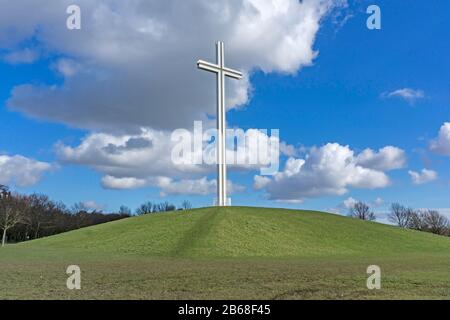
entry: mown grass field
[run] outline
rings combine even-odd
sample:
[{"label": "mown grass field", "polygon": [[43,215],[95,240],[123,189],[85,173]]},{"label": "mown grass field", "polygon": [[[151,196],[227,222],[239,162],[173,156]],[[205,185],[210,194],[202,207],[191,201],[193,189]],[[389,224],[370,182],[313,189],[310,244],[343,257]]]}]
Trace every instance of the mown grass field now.
[{"label": "mown grass field", "polygon": [[[224,208],[209,208],[136,217],[83,229],[47,238],[9,246],[0,250],[0,298],[7,299],[408,299],[450,299],[450,238],[393,227],[319,212],[237,207]],[[66,288],[66,267],[73,264],[79,265],[82,271],[82,290],[72,291]],[[374,264],[380,266],[382,271],[382,290],[368,290],[366,286],[366,267]]]}]

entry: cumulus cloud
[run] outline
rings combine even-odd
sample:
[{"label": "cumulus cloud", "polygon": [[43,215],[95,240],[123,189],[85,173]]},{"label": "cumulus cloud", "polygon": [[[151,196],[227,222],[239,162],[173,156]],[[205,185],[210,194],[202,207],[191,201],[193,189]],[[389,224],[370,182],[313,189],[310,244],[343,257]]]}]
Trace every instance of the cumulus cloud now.
[{"label": "cumulus cloud", "polygon": [[[61,162],[88,166],[103,174],[102,185],[107,188],[126,189],[153,185],[159,187],[163,193],[189,192],[203,194],[214,187],[214,182],[205,178],[213,167],[198,165],[174,165],[170,158],[173,145],[168,136],[168,130],[182,127],[189,128],[195,120],[204,120],[205,126],[213,126],[210,115],[215,115],[215,84],[213,75],[197,70],[195,63],[199,58],[214,61],[214,41],[223,40],[226,46],[226,65],[244,71],[244,80],[227,82],[227,108],[238,108],[249,101],[251,86],[249,74],[255,70],[293,74],[312,64],[318,53],[313,46],[322,20],[337,7],[344,4],[345,0],[240,0],[152,1],[136,0],[125,2],[120,0],[78,1],[82,14],[82,30],[67,30],[65,10],[72,1],[64,0],[42,5],[36,1],[24,0],[3,5],[0,14],[0,47],[12,54],[19,54],[22,44],[32,39],[37,48],[59,55],[49,66],[64,78],[62,84],[39,84],[39,79],[15,87],[7,104],[9,108],[35,118],[64,123],[71,126],[96,131],[87,135],[78,146],[57,145],[56,150]],[[327,182],[312,194],[343,192],[347,186],[370,187],[387,183],[385,173],[356,164],[355,159],[353,165],[357,177],[337,186]],[[279,179],[294,179],[301,167],[309,168],[308,160],[294,159],[297,153],[294,147],[281,143],[281,153],[291,157]],[[315,172],[326,172],[310,168]],[[4,32],[13,29],[14,33]]]},{"label": "cumulus cloud", "polygon": [[421,90],[417,90],[409,88],[402,88],[404,89],[400,89],[390,92],[382,94],[384,95],[382,96],[390,98],[392,97],[396,97],[401,98],[408,102],[409,103],[414,103],[416,100],[424,98],[425,96],[424,92]]},{"label": "cumulus cloud", "polygon": [[[147,129],[143,129],[139,134],[129,135],[121,135],[101,133],[88,134],[78,146],[73,147],[59,143],[55,146],[58,158],[61,162],[88,166],[104,174],[103,184],[110,187],[116,183],[134,188],[144,185],[147,177],[175,176],[188,178],[192,174],[206,174],[210,169],[202,165],[184,164],[175,165],[172,161],[171,152],[175,144],[171,139],[170,133]],[[114,180],[110,177],[119,178]]]},{"label": "cumulus cloud", "polygon": [[[198,164],[191,163],[177,164],[173,162],[172,151],[177,142],[171,139],[171,133],[147,129],[143,129],[139,134],[128,135],[97,133],[88,135],[76,146],[70,146],[59,143],[54,146],[60,163],[81,165],[90,167],[102,174],[101,185],[108,189],[135,189],[150,186],[158,187],[163,194],[179,194],[204,195],[213,193],[216,187],[216,180],[207,180],[207,175],[215,172],[215,165],[210,158],[214,158],[214,154],[205,152],[206,161]],[[255,170],[260,168],[256,165],[244,165],[229,166],[238,170],[245,169]],[[229,188],[230,192],[242,192],[244,187],[230,183]],[[250,136],[263,136],[270,139],[258,130],[250,130]],[[228,149],[227,155],[230,161],[233,156],[232,150]],[[203,150],[209,150],[211,145],[206,144]],[[192,154],[196,156],[196,151],[192,149]],[[257,152],[251,148],[249,152]]]},{"label": "cumulus cloud", "polygon": [[[21,43],[31,39],[50,53],[58,53],[62,58],[56,65],[56,70],[65,76],[63,85],[23,84],[14,88],[8,103],[9,108],[37,118],[65,123],[75,127],[107,131],[137,132],[142,126],[157,129],[170,129],[188,126],[194,120],[208,119],[207,115],[215,113],[215,87],[213,75],[197,70],[195,63],[199,58],[214,60],[214,41],[223,40],[226,45],[226,64],[244,71],[245,76],[243,81],[228,81],[228,108],[236,108],[248,102],[250,85],[248,74],[257,69],[267,72],[295,73],[305,66],[311,65],[318,52],[312,48],[322,19],[337,6],[343,4],[345,0],[286,0],[268,1],[264,0],[158,1],[137,0],[125,2],[120,0],[78,1],[82,14],[82,30],[66,30],[65,25],[65,9],[73,2],[66,0],[49,2],[45,6],[34,0],[11,2],[3,5],[0,14],[0,46],[18,54]],[[13,29],[14,33],[4,32]]]},{"label": "cumulus cloud", "polygon": [[413,183],[417,185],[423,184],[436,180],[438,176],[437,172],[432,170],[426,169],[422,169],[421,172],[410,171],[408,172],[410,176]]},{"label": "cumulus cloud", "polygon": [[[398,157],[393,157],[394,161],[390,163],[384,158],[393,151],[389,147],[380,150],[391,150],[390,152],[382,151],[375,153],[363,152],[365,156],[357,155],[347,146],[343,146],[336,143],[329,143],[319,148],[314,146],[304,159],[289,158],[283,171],[278,173],[272,178],[262,178],[257,175],[254,179],[254,188],[263,189],[267,192],[269,199],[283,201],[301,201],[307,198],[311,198],[330,195],[342,195],[347,193],[350,188],[373,189],[387,187],[391,181],[385,172],[399,167],[401,161],[398,161]],[[398,149],[393,153],[398,154]],[[378,157],[381,153],[384,157]]]},{"label": "cumulus cloud", "polygon": [[436,153],[444,155],[450,155],[450,122],[445,122],[441,127],[437,138],[431,141],[430,146],[430,150]]},{"label": "cumulus cloud", "polygon": [[295,147],[295,146],[288,144],[284,142],[279,143],[279,147],[281,154],[291,157],[294,157],[298,155],[298,151]]},{"label": "cumulus cloud", "polygon": [[356,159],[357,164],[361,165],[361,166],[377,170],[386,171],[403,168],[406,163],[406,157],[405,153],[402,149],[395,147],[391,146],[387,146],[382,148],[376,152],[371,149],[366,149],[357,156]]},{"label": "cumulus cloud", "polygon": [[31,159],[18,155],[12,156],[4,155],[0,155],[0,184],[8,185],[9,184],[14,184],[20,187],[25,187],[33,185],[39,182],[45,172],[52,169],[52,164]]}]

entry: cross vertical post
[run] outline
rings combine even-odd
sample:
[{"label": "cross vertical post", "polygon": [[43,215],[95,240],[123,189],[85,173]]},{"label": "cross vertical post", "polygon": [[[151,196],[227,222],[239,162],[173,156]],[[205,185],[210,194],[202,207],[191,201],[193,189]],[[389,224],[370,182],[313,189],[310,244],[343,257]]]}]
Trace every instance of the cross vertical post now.
[{"label": "cross vertical post", "polygon": [[227,206],[228,202],[227,193],[227,179],[226,156],[226,116],[225,93],[225,77],[230,77],[236,79],[242,79],[242,73],[238,71],[231,69],[225,67],[224,54],[224,43],[220,41],[216,43],[216,65],[202,60],[197,61],[198,68],[207,71],[215,73],[217,80],[217,139],[216,144],[217,150],[216,154],[217,168],[217,206]]}]

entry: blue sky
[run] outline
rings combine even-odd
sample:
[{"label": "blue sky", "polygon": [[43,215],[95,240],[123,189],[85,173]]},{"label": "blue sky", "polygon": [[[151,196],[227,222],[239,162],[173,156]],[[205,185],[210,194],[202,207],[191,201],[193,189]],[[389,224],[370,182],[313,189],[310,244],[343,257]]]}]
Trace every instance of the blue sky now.
[{"label": "blue sky", "polygon": [[[348,146],[356,155],[369,148],[376,152],[383,147],[392,146],[404,151],[404,164],[399,168],[382,170],[389,178],[389,183],[380,187],[370,188],[347,185],[345,192],[299,197],[300,202],[270,200],[270,189],[253,189],[255,171],[230,172],[232,182],[246,187],[245,191],[231,195],[234,205],[270,206],[345,211],[344,200],[351,198],[368,202],[382,212],[390,202],[396,201],[418,208],[450,208],[450,155],[430,149],[430,142],[438,137],[441,127],[450,120],[450,30],[448,26],[450,15],[445,0],[426,4],[422,1],[352,1],[346,6],[339,6],[320,17],[318,30],[309,31],[315,36],[310,48],[319,54],[303,65],[302,58],[285,72],[280,62],[269,65],[267,57],[249,68],[250,94],[242,107],[228,111],[228,126],[247,128],[280,128],[280,140],[298,148],[297,159],[308,156],[310,148],[336,143],[343,147]],[[107,78],[114,71],[122,68],[120,59],[112,59],[110,66],[95,61],[73,45],[59,45],[37,20],[16,39],[11,35],[0,41],[0,120],[0,152],[10,157],[18,155],[34,160],[51,164],[52,168],[44,171],[36,183],[16,184],[14,174],[0,175],[1,183],[7,183],[20,192],[39,192],[70,205],[78,201],[94,201],[106,211],[116,210],[122,203],[134,209],[142,202],[167,200],[179,205],[183,199],[188,199],[196,206],[211,205],[214,194],[170,194],[161,198],[161,188],[150,183],[140,188],[114,190],[101,184],[102,176],[110,173],[89,162],[62,159],[57,150],[59,144],[76,148],[87,136],[104,132],[115,135],[124,134],[112,130],[106,121],[71,120],[73,105],[59,106],[65,103],[64,99],[38,100],[40,104],[54,103],[53,108],[65,110],[66,116],[56,115],[41,108],[33,109],[33,95],[28,102],[12,98],[13,88],[28,83],[39,88],[47,86],[65,87],[68,92],[88,74],[94,85],[102,81],[100,74]],[[210,58],[214,52],[214,42],[208,39],[228,38],[227,33],[212,30],[201,43],[200,58]],[[369,30],[366,26],[368,4],[376,4],[381,8],[382,30]],[[58,66],[61,59],[67,59],[72,67],[82,65],[89,71],[78,78],[64,73]],[[258,54],[249,49],[239,47],[230,37],[230,62],[244,68],[247,60],[233,55],[233,47],[238,52]],[[436,177],[420,184],[413,184],[409,171],[420,172],[424,169],[435,171]],[[38,53],[31,61],[11,59],[11,54],[30,48]],[[14,26],[20,29],[21,21],[18,17],[0,25],[1,35]],[[152,114],[161,109],[156,102],[145,106],[151,129],[158,125],[151,123]],[[395,93],[406,88],[420,95],[410,101]],[[63,11],[60,17],[51,16],[46,23],[53,28],[68,16]],[[162,45],[157,50],[167,50],[166,56],[175,56],[172,45]],[[138,68],[131,66],[123,74],[132,78]],[[112,42],[120,31],[113,26],[110,30]],[[77,37],[67,40],[73,43],[83,38],[83,26]],[[195,69],[195,61],[179,59],[180,65],[192,64]],[[82,13],[91,16],[85,5],[80,1]],[[275,39],[263,53],[270,57],[270,45],[276,45]],[[186,176],[169,175],[171,179],[187,179]],[[207,174],[208,179],[215,179],[213,170]],[[94,106],[104,101],[94,97]],[[86,23],[87,32],[91,32],[89,18]],[[282,168],[288,156],[283,154]],[[148,86],[157,85],[150,78]],[[122,7],[115,8],[120,16]],[[113,124],[121,129],[120,121]],[[72,119],[79,119],[75,111]],[[283,51],[287,60],[290,53]],[[92,92],[86,91],[86,100]],[[167,90],[166,95],[177,94]]]}]

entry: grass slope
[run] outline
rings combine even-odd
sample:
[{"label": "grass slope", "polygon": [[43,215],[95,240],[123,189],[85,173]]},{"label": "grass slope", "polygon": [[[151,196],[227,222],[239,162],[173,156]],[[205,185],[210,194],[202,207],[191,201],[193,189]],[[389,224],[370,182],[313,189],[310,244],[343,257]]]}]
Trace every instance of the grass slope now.
[{"label": "grass slope", "polygon": [[[0,266],[6,272],[0,273],[0,297],[9,298],[190,298],[444,298],[450,298],[450,238],[318,212],[239,207],[211,208],[136,217],[78,230],[55,236],[10,246],[0,250]],[[69,264],[79,264],[83,271],[83,293],[68,291],[65,287],[65,267]],[[366,269],[369,264],[379,264],[383,273],[383,290],[370,291],[365,287]]]}]

